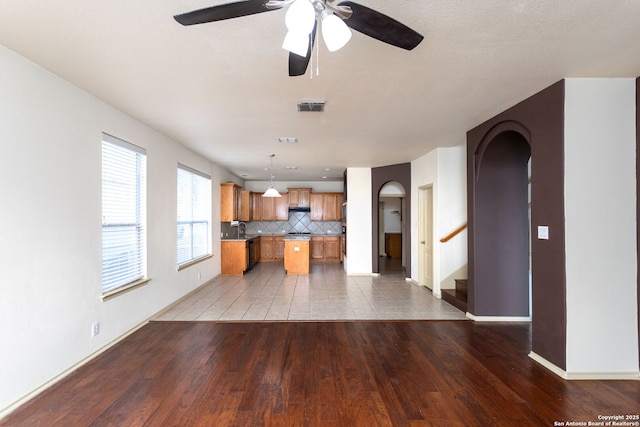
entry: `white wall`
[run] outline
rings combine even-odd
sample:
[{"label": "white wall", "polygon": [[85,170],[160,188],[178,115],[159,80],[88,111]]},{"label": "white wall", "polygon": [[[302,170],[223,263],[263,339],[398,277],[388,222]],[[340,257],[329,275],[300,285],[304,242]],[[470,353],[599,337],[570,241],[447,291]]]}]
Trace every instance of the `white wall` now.
[{"label": "white wall", "polygon": [[380,197],[380,199],[383,204],[383,222],[384,228],[382,234],[383,234],[382,238],[384,239],[384,233],[402,233],[402,228],[401,213],[402,208],[401,199],[396,197]]},{"label": "white wall", "polygon": [[[229,173],[92,96],[5,48],[0,46],[0,193],[1,197],[0,222],[2,226],[0,247],[2,296],[0,300],[0,341],[4,346],[0,368],[0,415],[30,393],[143,322],[162,309],[220,273],[219,252],[219,182],[232,178]],[[148,276],[152,279],[148,285],[103,302],[101,297],[101,132],[106,132],[147,149],[148,184]],[[213,183],[213,258],[180,272],[176,271],[176,167],[179,162],[211,175]],[[100,322],[100,334],[93,338],[90,333],[92,322]]]},{"label": "white wall", "polygon": [[438,225],[439,229],[437,243],[440,247],[439,259],[440,263],[440,283],[442,289],[455,289],[455,279],[465,279],[469,276],[467,271],[468,253],[468,234],[466,229],[461,232],[446,243],[440,243],[439,239],[444,237],[467,222],[467,196],[466,145],[460,145],[455,147],[438,149],[438,193],[439,221]]},{"label": "white wall", "polygon": [[372,261],[372,229],[371,168],[347,168],[347,192],[348,196],[347,211],[347,256],[344,261],[344,268],[348,274],[371,274],[373,270]]},{"label": "white wall", "polygon": [[413,161],[411,166],[412,182],[411,231],[412,235],[411,266],[411,279],[419,282],[419,198],[420,187],[432,185],[433,189],[433,205],[434,209],[433,218],[434,225],[433,246],[433,256],[434,268],[433,275],[434,285],[433,294],[439,297],[441,289],[454,287],[453,279],[457,278],[462,279],[466,278],[467,252],[467,234],[466,230],[459,234],[451,240],[445,243],[440,243],[440,239],[467,222],[466,197],[466,148],[463,144],[455,147],[436,149]]},{"label": "white wall", "polygon": [[[565,84],[565,216],[567,326],[567,373],[638,373],[637,287],[636,212],[636,195],[635,86],[635,79],[567,79]],[[554,238],[553,230],[549,230],[550,239]]]}]

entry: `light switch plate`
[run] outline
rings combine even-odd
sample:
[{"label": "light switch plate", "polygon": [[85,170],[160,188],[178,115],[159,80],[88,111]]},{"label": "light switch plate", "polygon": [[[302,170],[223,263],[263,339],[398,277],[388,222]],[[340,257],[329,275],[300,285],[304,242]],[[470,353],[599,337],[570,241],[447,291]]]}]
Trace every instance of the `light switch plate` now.
[{"label": "light switch plate", "polygon": [[549,227],[547,226],[538,226],[538,239],[543,240],[548,240],[549,238]]}]

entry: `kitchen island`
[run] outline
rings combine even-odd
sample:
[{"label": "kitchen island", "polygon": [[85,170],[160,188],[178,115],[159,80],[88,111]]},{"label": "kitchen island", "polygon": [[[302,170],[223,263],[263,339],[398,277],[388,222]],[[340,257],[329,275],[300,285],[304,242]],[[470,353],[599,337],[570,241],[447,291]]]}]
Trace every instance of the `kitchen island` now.
[{"label": "kitchen island", "polygon": [[284,258],[284,269],[287,274],[309,274],[309,255],[310,237],[298,235],[285,237],[284,241],[285,245]]}]

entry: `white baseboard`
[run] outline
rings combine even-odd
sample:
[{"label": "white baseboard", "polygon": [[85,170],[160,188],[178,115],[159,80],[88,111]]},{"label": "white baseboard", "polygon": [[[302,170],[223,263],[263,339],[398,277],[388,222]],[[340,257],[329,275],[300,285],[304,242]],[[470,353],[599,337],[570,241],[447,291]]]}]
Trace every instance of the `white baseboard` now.
[{"label": "white baseboard", "polygon": [[531,317],[524,316],[520,317],[516,316],[476,316],[468,312],[467,311],[466,316],[471,320],[479,322],[529,322],[532,320]]},{"label": "white baseboard", "polygon": [[636,381],[640,380],[640,372],[568,372],[560,368],[534,352],[530,351],[529,357],[555,374],[560,377],[567,380],[636,380]]},{"label": "white baseboard", "polygon": [[370,272],[368,273],[364,272],[360,273],[355,272],[353,273],[346,273],[347,276],[352,277],[376,277],[380,276],[380,273],[374,273]]}]

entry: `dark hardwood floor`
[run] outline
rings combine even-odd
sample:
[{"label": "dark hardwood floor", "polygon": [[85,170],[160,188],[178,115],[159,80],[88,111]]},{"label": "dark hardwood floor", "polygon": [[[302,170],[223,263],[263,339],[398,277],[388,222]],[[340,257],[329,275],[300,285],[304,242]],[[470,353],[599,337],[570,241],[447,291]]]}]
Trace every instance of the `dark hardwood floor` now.
[{"label": "dark hardwood floor", "polygon": [[282,322],[267,323],[152,322],[0,421],[1,426],[356,426],[551,426],[556,422],[577,421],[598,421],[598,415],[640,414],[640,381],[564,381],[528,358],[530,335],[530,324],[483,324],[461,321],[361,322]]}]

